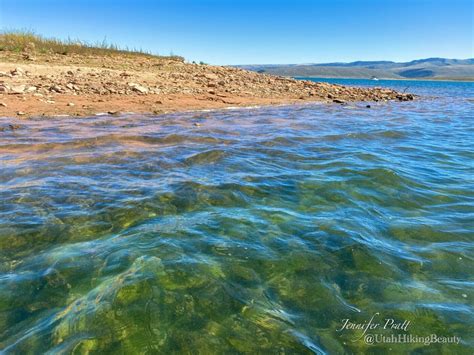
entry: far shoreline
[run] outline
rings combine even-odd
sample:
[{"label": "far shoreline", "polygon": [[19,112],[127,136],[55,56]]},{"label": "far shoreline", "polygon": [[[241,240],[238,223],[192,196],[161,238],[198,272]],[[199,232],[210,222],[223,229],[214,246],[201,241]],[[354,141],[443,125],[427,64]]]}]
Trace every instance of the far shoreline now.
[{"label": "far shoreline", "polygon": [[374,80],[371,78],[367,78],[345,77],[336,77],[306,76],[286,76],[284,77],[293,78],[299,80],[310,79],[314,80],[315,79],[320,79],[343,80],[365,80],[377,82],[378,81],[409,81],[433,82],[454,82],[458,83],[461,82],[465,82],[474,83],[474,78],[458,79],[431,79],[427,78],[417,79],[404,78],[406,79],[399,78],[401,79],[395,78],[376,78],[379,80]]}]

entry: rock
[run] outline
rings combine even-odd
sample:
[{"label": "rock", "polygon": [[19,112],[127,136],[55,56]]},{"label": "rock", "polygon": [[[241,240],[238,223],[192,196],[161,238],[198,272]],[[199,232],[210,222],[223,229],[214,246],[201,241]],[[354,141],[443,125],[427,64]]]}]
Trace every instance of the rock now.
[{"label": "rock", "polygon": [[0,84],[0,94],[4,93],[8,93],[10,91],[10,87],[9,86],[4,84]]},{"label": "rock", "polygon": [[37,87],[35,86],[29,86],[26,90],[27,93],[32,93],[37,91]]},{"label": "rock", "polygon": [[35,43],[33,42],[29,42],[29,44],[28,42],[24,48],[23,47],[23,52],[29,53],[28,52],[32,53],[30,52],[35,52],[36,48]]},{"label": "rock", "polygon": [[149,90],[147,87],[140,85],[136,83],[128,83],[128,86],[134,91],[144,94],[148,94]]},{"label": "rock", "polygon": [[366,105],[366,108],[371,108],[371,105]]},{"label": "rock", "polygon": [[16,68],[10,72],[12,74],[10,75],[17,76],[21,76],[25,74],[24,70],[22,68],[18,67]]},{"label": "rock", "polygon": [[30,61],[35,61],[36,59],[36,57],[31,54],[27,53],[25,53],[22,55],[23,59]]},{"label": "rock", "polygon": [[75,105],[75,104],[71,102],[66,105],[70,107],[76,106]]},{"label": "rock", "polygon": [[16,86],[12,86],[10,89],[10,94],[20,94],[24,93],[26,89],[26,85],[20,85]]},{"label": "rock", "polygon": [[205,74],[204,77],[210,80],[218,80],[219,78],[219,76],[215,74],[211,74],[213,73],[209,74]]},{"label": "rock", "polygon": [[343,100],[337,99],[333,99],[334,104],[335,103],[344,104],[347,103]]},{"label": "rock", "polygon": [[12,131],[22,128],[22,126],[17,124],[9,124],[6,126],[0,126],[0,132],[3,132],[8,130],[9,128]]},{"label": "rock", "polygon": [[3,103],[5,102],[0,102],[0,106],[3,107],[7,107],[7,104]]},{"label": "rock", "polygon": [[57,92],[55,93],[60,93],[64,90],[58,85],[54,85],[50,87],[50,91]]},{"label": "rock", "polygon": [[413,100],[413,95],[409,94],[400,94],[395,97],[400,101],[406,101]]},{"label": "rock", "polygon": [[21,111],[17,111],[16,114],[20,116],[22,116],[26,114],[25,112]]}]

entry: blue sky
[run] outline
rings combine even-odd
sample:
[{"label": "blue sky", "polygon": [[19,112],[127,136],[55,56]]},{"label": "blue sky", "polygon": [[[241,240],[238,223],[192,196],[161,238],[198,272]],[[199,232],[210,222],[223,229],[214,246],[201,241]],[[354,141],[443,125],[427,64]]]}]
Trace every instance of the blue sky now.
[{"label": "blue sky", "polygon": [[80,0],[0,0],[0,29],[29,29],[43,35],[61,38],[76,38],[94,42],[104,40],[124,46],[141,48],[160,54],[177,53],[189,60],[202,61],[215,64],[302,63],[365,60],[384,60],[405,61],[428,57],[473,58],[473,0],[361,0],[357,1],[337,0],[294,0],[288,1],[272,0],[204,0],[200,1],[180,0],[137,0],[133,1],[115,0],[92,1]]}]

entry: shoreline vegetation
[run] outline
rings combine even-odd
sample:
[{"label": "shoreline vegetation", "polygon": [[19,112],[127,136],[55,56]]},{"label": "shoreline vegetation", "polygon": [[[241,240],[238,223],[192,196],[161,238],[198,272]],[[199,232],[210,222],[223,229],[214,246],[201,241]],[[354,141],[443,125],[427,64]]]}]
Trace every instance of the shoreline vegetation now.
[{"label": "shoreline vegetation", "polygon": [[237,68],[185,62],[184,58],[175,55],[165,56],[155,55],[138,50],[123,49],[105,42],[91,45],[80,41],[49,39],[30,33],[16,32],[0,32],[0,117],[28,117],[68,115],[73,116],[90,116],[100,113],[113,113],[126,112],[162,114],[170,112],[206,109],[215,109],[240,106],[291,104],[315,101],[340,104],[353,101],[413,101],[414,95],[383,88],[356,88],[258,73]]}]

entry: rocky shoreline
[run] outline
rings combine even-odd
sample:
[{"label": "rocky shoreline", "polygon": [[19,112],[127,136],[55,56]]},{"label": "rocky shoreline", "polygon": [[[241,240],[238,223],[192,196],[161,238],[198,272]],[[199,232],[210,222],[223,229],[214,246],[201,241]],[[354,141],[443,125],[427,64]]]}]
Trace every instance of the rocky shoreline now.
[{"label": "rocky shoreline", "polygon": [[265,105],[299,103],[310,101],[319,101],[340,104],[357,101],[375,102],[396,100],[401,101],[413,100],[413,95],[382,88],[358,88],[266,75],[230,67],[185,63],[181,58],[141,57],[124,55],[94,56],[90,55],[28,54],[2,51],[0,55],[0,117],[24,117],[68,115],[77,116],[88,116],[103,112],[111,114],[121,112],[152,113],[156,114],[186,110],[221,108],[233,106]]}]

